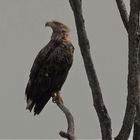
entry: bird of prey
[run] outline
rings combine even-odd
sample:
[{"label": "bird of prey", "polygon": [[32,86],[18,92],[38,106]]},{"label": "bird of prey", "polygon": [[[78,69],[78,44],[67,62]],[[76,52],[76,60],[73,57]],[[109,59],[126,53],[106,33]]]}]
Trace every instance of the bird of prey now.
[{"label": "bird of prey", "polygon": [[65,25],[57,21],[50,21],[45,24],[45,26],[47,26],[51,27],[53,32],[51,38],[49,42],[45,47],[41,49],[34,61],[33,65],[30,72],[29,79],[25,92],[26,97],[27,105],[26,109],[30,110],[34,109],[34,115],[39,114],[50,99],[52,96],[52,101],[55,103],[57,100],[57,103],[63,103],[63,101],[60,95],[60,91],[67,77],[69,70],[71,67],[73,62],[73,58],[74,48],[72,44],[69,39],[69,28]]}]

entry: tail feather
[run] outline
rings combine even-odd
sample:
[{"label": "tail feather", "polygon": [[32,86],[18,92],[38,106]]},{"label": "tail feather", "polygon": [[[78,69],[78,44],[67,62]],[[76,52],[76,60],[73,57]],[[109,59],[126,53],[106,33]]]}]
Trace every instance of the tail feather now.
[{"label": "tail feather", "polygon": [[26,110],[27,109],[31,112],[34,108],[34,115],[38,114],[36,115],[40,114],[40,113],[44,107],[50,99],[51,98],[51,94],[50,90],[44,92],[43,90],[43,92],[39,89],[41,88],[37,86],[33,86],[33,81],[32,83],[30,79],[29,81],[26,88],[25,92],[27,104]]},{"label": "tail feather", "polygon": [[35,103],[34,111],[34,115],[36,115],[37,114],[38,116],[43,109],[46,104],[47,104],[51,97],[51,94],[48,94],[47,97],[43,97],[38,99]]}]

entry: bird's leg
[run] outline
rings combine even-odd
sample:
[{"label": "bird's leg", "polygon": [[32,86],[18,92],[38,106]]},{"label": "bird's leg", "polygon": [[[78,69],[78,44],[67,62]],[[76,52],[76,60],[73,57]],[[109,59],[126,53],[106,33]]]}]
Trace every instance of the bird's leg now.
[{"label": "bird's leg", "polygon": [[57,92],[53,94],[52,99],[53,103],[63,104],[63,100],[61,96],[60,97],[60,92]]}]

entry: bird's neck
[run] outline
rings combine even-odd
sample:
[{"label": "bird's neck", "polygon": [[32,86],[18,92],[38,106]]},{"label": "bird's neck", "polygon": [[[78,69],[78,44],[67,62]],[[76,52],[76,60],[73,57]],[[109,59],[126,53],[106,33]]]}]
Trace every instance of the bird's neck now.
[{"label": "bird's neck", "polygon": [[58,41],[68,42],[69,40],[69,34],[67,33],[53,32],[52,37],[51,35],[51,40]]}]

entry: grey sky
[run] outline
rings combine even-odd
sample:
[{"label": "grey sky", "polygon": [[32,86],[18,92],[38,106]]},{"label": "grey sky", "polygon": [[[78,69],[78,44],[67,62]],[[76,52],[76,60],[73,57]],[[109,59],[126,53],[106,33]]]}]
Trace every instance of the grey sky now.
[{"label": "grey sky", "polygon": [[[69,5],[68,0],[0,0],[0,64],[1,68],[0,77],[0,109],[1,113],[0,120],[0,138],[60,138],[58,134],[60,130],[66,130],[67,124],[63,113],[50,101],[39,116],[34,117],[33,114],[25,110],[24,92],[28,79],[29,72],[35,57],[41,48],[48,43],[52,32],[50,28],[45,28],[45,21],[56,20],[63,22],[71,28],[71,38],[72,42],[75,47],[74,64],[71,69],[68,78],[61,91],[66,105],[71,111],[75,119],[76,131],[76,136],[80,138],[100,138],[100,129],[98,119],[95,111],[92,105],[92,98],[80,53],[78,45],[74,20],[72,12]],[[127,35],[118,12],[115,1],[110,0],[106,1],[96,0],[83,0],[83,9],[86,27],[91,47],[92,56],[102,90],[105,103],[112,119],[113,135],[115,136],[120,129],[125,110],[127,91],[127,87],[126,83],[127,79]]]}]

